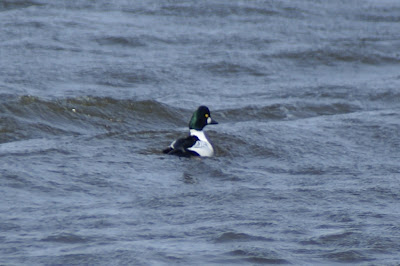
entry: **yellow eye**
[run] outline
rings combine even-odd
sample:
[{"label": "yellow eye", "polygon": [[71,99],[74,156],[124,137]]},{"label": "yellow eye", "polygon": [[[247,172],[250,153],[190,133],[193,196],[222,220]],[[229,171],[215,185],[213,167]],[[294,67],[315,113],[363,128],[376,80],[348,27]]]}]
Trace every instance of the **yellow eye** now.
[{"label": "yellow eye", "polygon": [[207,114],[205,114],[205,117],[208,118],[210,116]]}]

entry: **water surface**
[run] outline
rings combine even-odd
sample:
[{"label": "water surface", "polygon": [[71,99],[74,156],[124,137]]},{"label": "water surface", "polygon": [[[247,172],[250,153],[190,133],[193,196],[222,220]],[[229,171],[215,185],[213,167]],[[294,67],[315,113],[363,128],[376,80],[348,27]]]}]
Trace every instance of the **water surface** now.
[{"label": "water surface", "polygon": [[[400,4],[396,1],[311,1],[152,1],[133,3],[129,1],[91,1],[5,0],[0,3],[0,186],[2,196],[0,226],[0,264],[79,265],[264,264],[332,264],[391,265],[400,262],[400,71]],[[206,131],[216,150],[216,157],[191,159],[166,156],[160,151],[176,138],[187,134],[187,125],[193,111],[200,105],[207,105],[219,124],[207,127]]]}]

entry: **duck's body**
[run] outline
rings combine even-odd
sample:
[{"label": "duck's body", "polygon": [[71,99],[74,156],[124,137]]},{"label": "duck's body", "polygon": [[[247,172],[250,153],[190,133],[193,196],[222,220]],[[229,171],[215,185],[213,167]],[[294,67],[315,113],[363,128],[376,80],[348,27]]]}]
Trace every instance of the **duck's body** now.
[{"label": "duck's body", "polygon": [[174,141],[171,144],[167,149],[162,151],[167,154],[188,157],[193,156],[210,157],[214,155],[214,151],[213,147],[204,133],[203,129],[206,125],[213,124],[217,124],[217,122],[211,118],[209,109],[205,106],[200,106],[194,113],[189,124],[189,136],[185,138],[181,138]]}]

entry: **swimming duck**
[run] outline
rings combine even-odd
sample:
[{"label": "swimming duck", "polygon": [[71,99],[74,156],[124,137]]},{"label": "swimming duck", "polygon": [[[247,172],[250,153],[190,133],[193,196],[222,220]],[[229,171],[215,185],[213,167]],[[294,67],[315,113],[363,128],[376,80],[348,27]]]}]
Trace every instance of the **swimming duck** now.
[{"label": "swimming duck", "polygon": [[189,124],[189,136],[185,138],[181,138],[176,140],[171,143],[169,147],[163,150],[163,153],[167,154],[187,157],[192,156],[210,157],[214,155],[214,151],[213,147],[207,138],[202,129],[207,125],[214,124],[218,124],[218,122],[211,118],[210,112],[207,106],[200,106],[193,114]]}]

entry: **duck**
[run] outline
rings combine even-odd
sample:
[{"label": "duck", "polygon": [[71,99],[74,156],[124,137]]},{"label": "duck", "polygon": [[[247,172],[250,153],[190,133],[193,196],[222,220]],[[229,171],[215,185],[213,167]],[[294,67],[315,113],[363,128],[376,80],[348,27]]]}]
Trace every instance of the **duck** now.
[{"label": "duck", "polygon": [[198,107],[196,111],[193,114],[189,123],[189,135],[185,138],[180,138],[174,141],[165,149],[163,151],[164,154],[172,155],[176,155],[182,157],[190,157],[194,156],[207,157],[212,157],[214,154],[214,149],[203,130],[205,126],[210,125],[218,124],[218,122],[212,118],[208,107],[203,105]]}]

